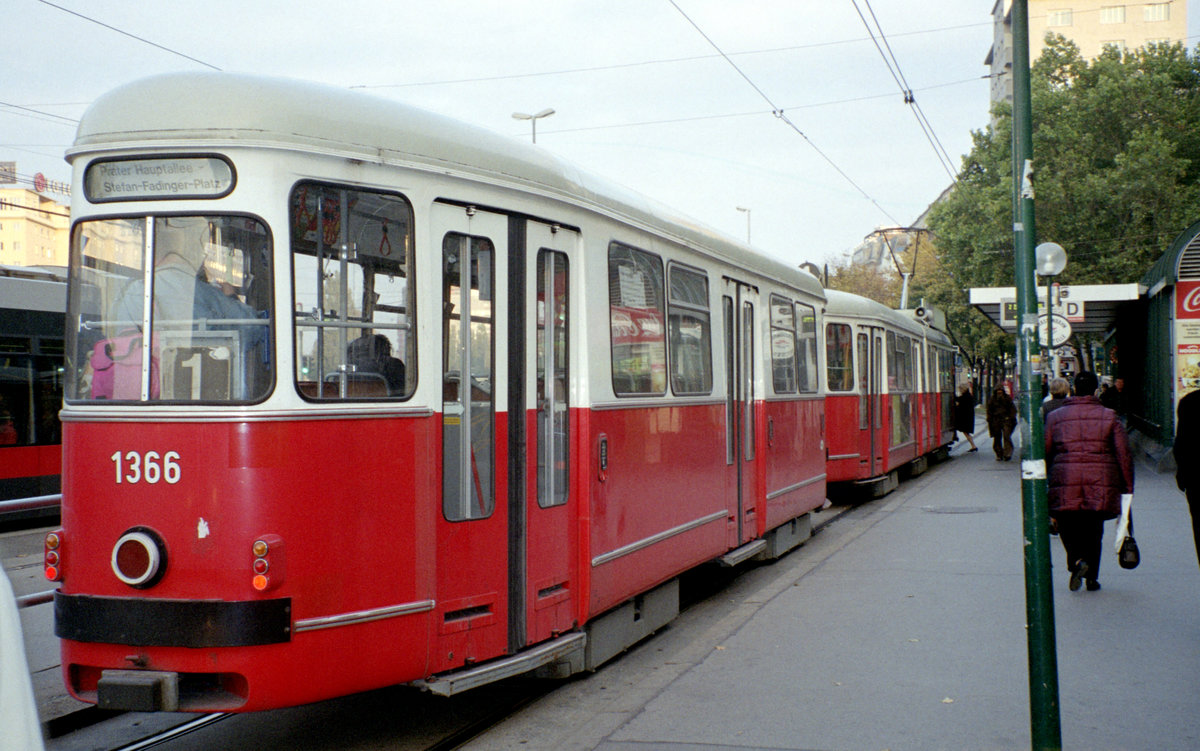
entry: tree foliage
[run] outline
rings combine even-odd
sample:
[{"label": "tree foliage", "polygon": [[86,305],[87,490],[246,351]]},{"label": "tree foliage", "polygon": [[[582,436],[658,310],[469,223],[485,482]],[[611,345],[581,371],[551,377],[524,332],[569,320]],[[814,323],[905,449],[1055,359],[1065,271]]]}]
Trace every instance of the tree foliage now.
[{"label": "tree foliage", "polygon": [[[1053,35],[1031,70],[1036,231],[1037,242],[1051,240],[1065,247],[1069,261],[1058,281],[1068,285],[1136,282],[1181,230],[1200,217],[1200,61],[1179,45],[1157,44],[1124,53],[1110,47],[1094,60],[1084,60],[1073,42]],[[1014,285],[1013,218],[1012,111],[1007,104],[994,108],[994,125],[973,133],[973,148],[964,160],[957,184],[946,200],[934,207],[929,220],[944,273],[922,280],[926,296],[945,310],[972,355],[995,355],[1012,349],[1011,339],[967,305],[967,288]]]}]

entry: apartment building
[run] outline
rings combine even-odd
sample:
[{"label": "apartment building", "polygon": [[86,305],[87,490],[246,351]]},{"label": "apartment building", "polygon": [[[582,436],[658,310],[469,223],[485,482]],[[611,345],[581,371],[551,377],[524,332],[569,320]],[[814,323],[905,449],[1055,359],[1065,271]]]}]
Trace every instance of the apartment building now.
[{"label": "apartment building", "polygon": [[[1107,47],[1128,50],[1159,42],[1186,42],[1187,16],[1186,0],[1164,0],[1122,3],[1114,0],[1028,0],[1030,59],[1035,60],[1044,48],[1046,35],[1052,33],[1060,34],[1076,44],[1085,58],[1095,58]],[[984,62],[991,69],[991,101],[1012,101],[1012,39],[1011,0],[997,0],[992,10],[995,30],[993,44]]]},{"label": "apartment building", "polygon": [[69,206],[44,195],[55,190],[68,190],[67,186],[50,185],[43,179],[34,179],[28,187],[23,187],[15,177],[15,170],[0,169],[0,265],[21,266],[66,266],[68,258],[69,228]]}]

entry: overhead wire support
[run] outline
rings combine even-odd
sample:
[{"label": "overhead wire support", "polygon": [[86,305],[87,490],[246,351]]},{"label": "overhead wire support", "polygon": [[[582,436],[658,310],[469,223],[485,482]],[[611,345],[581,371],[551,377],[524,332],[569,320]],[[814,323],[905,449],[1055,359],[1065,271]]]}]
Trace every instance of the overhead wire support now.
[{"label": "overhead wire support", "polygon": [[782,108],[775,104],[767,94],[724,52],[674,0],[667,0],[688,22],[734,69],[760,96],[771,107],[771,111],[774,116],[784,122],[806,141],[814,150],[865,198],[896,224],[902,224],[886,210],[827,155],[794,123],[787,117]]},{"label": "overhead wire support", "polygon": [[870,23],[858,5],[858,0],[850,0],[876,48],[904,97],[905,104],[911,106],[914,116],[934,151],[941,165],[954,183],[958,180],[953,167],[954,162],[941,142],[928,119],[918,103],[902,71],[899,63],[868,0],[862,0],[872,18]]}]

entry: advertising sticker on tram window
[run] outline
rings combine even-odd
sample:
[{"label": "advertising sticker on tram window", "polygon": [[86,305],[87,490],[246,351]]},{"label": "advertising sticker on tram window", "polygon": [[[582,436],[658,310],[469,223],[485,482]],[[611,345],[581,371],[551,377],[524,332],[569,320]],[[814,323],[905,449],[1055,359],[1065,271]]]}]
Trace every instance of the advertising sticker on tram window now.
[{"label": "advertising sticker on tram window", "polygon": [[1177,380],[1176,385],[1176,397],[1179,398],[1191,391],[1200,389],[1200,281],[1178,281],[1176,288],[1176,316],[1175,331]]},{"label": "advertising sticker on tram window", "polygon": [[235,181],[232,167],[226,160],[216,157],[167,157],[163,158],[128,159],[96,161],[87,167],[84,179],[85,196],[93,203],[150,199],[219,198],[231,193]]}]

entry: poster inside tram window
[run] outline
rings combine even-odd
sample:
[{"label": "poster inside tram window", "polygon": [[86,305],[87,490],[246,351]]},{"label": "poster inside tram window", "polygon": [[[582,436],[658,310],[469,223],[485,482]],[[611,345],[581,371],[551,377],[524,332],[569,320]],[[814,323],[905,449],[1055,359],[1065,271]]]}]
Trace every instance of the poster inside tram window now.
[{"label": "poster inside tram window", "polygon": [[1176,334],[1175,338],[1176,352],[1176,399],[1180,398],[1188,392],[1200,389],[1200,281],[1181,281],[1176,284]]}]

